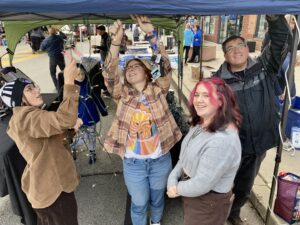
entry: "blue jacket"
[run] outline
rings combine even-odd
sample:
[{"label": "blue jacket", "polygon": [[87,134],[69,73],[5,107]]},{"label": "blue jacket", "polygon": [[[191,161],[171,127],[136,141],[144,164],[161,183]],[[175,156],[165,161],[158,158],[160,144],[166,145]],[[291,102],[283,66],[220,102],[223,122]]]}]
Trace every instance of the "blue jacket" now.
[{"label": "blue jacket", "polygon": [[[84,125],[89,126],[95,124],[100,121],[100,112],[103,116],[103,114],[107,114],[105,107],[101,103],[99,99],[95,99],[92,94],[90,90],[90,86],[88,82],[87,75],[84,80],[82,82],[76,81],[75,83],[80,86],[80,94],[78,110],[78,117],[82,119]],[[100,95],[99,98],[101,98]]]},{"label": "blue jacket", "polygon": [[194,36],[193,46],[201,46],[202,42],[202,30],[200,29],[198,30],[197,30]]},{"label": "blue jacket", "polygon": [[48,37],[41,43],[41,45],[40,49],[44,51],[45,50],[49,51],[48,52],[48,56],[51,57],[59,55],[61,55],[61,53],[64,49],[64,41],[61,36],[57,35],[52,35]]},{"label": "blue jacket", "polygon": [[193,44],[194,35],[193,31],[190,29],[186,29],[184,32],[184,46],[191,46],[192,42]]}]

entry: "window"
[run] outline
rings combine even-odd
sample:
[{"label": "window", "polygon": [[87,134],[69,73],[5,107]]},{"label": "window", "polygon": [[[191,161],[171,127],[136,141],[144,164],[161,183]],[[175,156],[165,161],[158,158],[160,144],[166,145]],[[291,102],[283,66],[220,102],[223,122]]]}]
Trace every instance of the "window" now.
[{"label": "window", "polygon": [[203,31],[205,34],[209,34],[210,35],[214,34],[215,22],[215,18],[212,16],[205,16],[204,19],[203,27]]},{"label": "window", "polygon": [[263,39],[264,39],[265,35],[266,31],[267,33],[267,29],[268,27],[267,22],[265,18],[265,15],[260,15],[258,18],[257,22],[256,31],[256,37]]}]

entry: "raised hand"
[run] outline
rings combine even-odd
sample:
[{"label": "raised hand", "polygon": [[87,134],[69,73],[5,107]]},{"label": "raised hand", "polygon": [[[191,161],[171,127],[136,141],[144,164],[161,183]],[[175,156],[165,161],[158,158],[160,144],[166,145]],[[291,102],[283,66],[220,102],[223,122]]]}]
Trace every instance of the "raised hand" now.
[{"label": "raised hand", "polygon": [[112,26],[110,28],[110,33],[112,40],[112,45],[120,45],[121,42],[124,34],[123,26],[121,21],[120,20],[116,20]]},{"label": "raised hand", "polygon": [[83,123],[82,119],[78,118],[77,119],[75,126],[73,127],[76,133],[78,131],[79,129],[83,124]]},{"label": "raised hand", "polygon": [[139,24],[139,25],[141,29],[142,30],[146,33],[151,32],[155,29],[154,28],[150,20],[147,16],[139,15],[131,15],[132,20]]},{"label": "raised hand", "polygon": [[67,84],[74,84],[74,82],[75,78],[79,76],[80,74],[80,70],[76,65],[76,61],[72,58],[70,63],[68,64],[64,70],[64,83]]}]

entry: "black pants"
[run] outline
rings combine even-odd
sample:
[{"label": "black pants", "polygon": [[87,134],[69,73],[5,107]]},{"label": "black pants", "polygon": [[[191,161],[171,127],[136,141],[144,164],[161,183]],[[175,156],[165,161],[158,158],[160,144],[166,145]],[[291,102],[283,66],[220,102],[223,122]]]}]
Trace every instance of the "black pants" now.
[{"label": "black pants", "polygon": [[191,46],[184,46],[183,51],[184,52],[185,50],[185,63],[187,63],[188,55],[190,47]]},{"label": "black pants", "polygon": [[77,203],[75,197],[74,192],[68,193],[62,192],[55,202],[51,205],[48,207],[40,209],[35,209],[35,210],[37,214],[37,225],[78,225],[77,212]]},{"label": "black pants", "polygon": [[248,199],[250,195],[251,190],[253,186],[255,178],[257,175],[259,171],[262,162],[266,155],[266,153],[263,153],[265,154],[259,156],[253,155],[243,155],[241,161],[240,167],[237,173],[234,181],[234,185],[233,192],[235,195],[235,199],[234,199],[230,214],[230,217],[239,217],[240,215],[240,211],[242,207],[246,202]]},{"label": "black pants", "polygon": [[190,58],[189,62],[193,62],[194,61],[196,56],[198,56],[198,63],[200,60],[200,46],[193,46],[193,53],[191,59]]},{"label": "black pants", "polygon": [[50,65],[49,63],[50,69],[50,74],[54,84],[56,88],[57,90],[58,88],[58,83],[56,75],[56,68],[58,65],[61,71],[64,70],[65,66],[64,56],[62,54],[58,54],[60,55],[57,55],[49,57],[50,59]]},{"label": "black pants", "polygon": [[29,39],[31,39],[31,44],[32,50],[36,52],[37,51],[40,49],[41,41],[41,37],[37,37],[33,36]]}]

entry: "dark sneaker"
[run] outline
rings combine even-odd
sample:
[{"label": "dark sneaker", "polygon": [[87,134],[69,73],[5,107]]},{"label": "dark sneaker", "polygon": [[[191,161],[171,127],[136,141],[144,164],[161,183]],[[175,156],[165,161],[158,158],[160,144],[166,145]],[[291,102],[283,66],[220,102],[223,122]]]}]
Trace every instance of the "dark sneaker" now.
[{"label": "dark sneaker", "polygon": [[94,164],[96,161],[96,154],[93,154],[89,156],[89,164]]},{"label": "dark sneaker", "polygon": [[232,225],[248,225],[248,223],[240,218],[241,217],[229,217],[228,220]]}]

